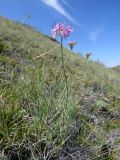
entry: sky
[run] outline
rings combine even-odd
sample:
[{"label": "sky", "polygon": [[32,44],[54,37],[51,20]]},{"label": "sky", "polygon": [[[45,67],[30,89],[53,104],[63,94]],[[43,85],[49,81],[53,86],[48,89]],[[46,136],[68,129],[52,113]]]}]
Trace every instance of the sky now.
[{"label": "sky", "polygon": [[106,66],[111,67],[118,65],[120,65],[120,0],[0,0],[0,15],[12,20],[28,24],[42,32],[46,34],[50,35],[52,27],[58,22],[72,25],[74,30],[68,39],[64,40],[64,44],[67,48],[68,44],[68,41],[74,40],[78,42],[74,50],[75,52],[80,53],[84,55],[88,52],[92,51],[92,60],[99,61],[105,64]]}]

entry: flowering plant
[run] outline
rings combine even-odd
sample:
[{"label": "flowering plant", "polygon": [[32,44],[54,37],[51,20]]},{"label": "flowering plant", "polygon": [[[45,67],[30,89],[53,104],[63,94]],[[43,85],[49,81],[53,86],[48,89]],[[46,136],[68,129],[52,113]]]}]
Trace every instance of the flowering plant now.
[{"label": "flowering plant", "polygon": [[90,53],[86,53],[86,59],[89,59],[92,55],[91,51]]},{"label": "flowering plant", "polygon": [[62,57],[61,55],[62,63],[63,73],[65,78],[66,84],[66,106],[67,108],[68,98],[68,83],[66,71],[64,61],[63,46],[63,39],[67,39],[65,38],[69,37],[70,33],[74,30],[73,29],[70,25],[66,25],[61,23],[57,23],[51,31],[52,38],[53,36],[55,38],[57,35],[60,36],[60,41],[61,39],[60,43],[61,41],[60,45],[61,43],[61,53]]},{"label": "flowering plant", "polygon": [[57,23],[51,31],[52,36],[55,38],[57,34],[58,35],[62,38],[65,39],[68,37],[69,37],[69,35],[73,30],[71,26],[70,25],[66,25],[61,23]]},{"label": "flowering plant", "polygon": [[75,41],[71,41],[68,43],[71,50],[73,49],[73,47],[78,43]]}]

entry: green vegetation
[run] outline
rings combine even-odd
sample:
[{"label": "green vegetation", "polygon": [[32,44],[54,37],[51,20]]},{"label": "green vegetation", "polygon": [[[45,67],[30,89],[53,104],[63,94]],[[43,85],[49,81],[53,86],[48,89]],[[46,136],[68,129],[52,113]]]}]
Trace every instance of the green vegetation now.
[{"label": "green vegetation", "polygon": [[119,160],[119,155],[120,137],[120,81],[119,74],[113,70],[109,69],[90,60],[84,59],[80,54],[72,53],[69,58],[70,50],[64,48],[64,60],[66,72],[67,73],[68,95],[67,106],[66,103],[66,84],[62,68],[60,48],[60,44],[56,41],[45,35],[44,35],[28,26],[16,23],[0,17],[0,99],[0,159],[21,160],[41,160],[78,159],[82,159]]},{"label": "green vegetation", "polygon": [[115,66],[117,67],[112,68],[113,70],[119,73],[120,73],[120,66]]}]

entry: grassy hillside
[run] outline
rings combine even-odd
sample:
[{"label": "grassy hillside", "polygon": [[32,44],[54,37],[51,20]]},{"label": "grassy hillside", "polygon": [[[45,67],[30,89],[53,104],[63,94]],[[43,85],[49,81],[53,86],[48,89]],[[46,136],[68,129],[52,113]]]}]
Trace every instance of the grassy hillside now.
[{"label": "grassy hillside", "polygon": [[113,70],[119,73],[120,73],[120,66],[115,66],[117,67],[112,68]]},{"label": "grassy hillside", "polygon": [[120,75],[112,70],[88,60],[77,54],[73,53],[70,56],[70,50],[64,48],[64,55],[65,67],[67,74],[69,94],[67,101],[66,96],[66,86],[61,59],[60,44],[53,39],[27,26],[10,21],[0,16],[0,97],[0,159],[21,160],[69,160],[79,159],[82,160],[91,160],[95,159],[104,160],[119,160],[120,132]]}]

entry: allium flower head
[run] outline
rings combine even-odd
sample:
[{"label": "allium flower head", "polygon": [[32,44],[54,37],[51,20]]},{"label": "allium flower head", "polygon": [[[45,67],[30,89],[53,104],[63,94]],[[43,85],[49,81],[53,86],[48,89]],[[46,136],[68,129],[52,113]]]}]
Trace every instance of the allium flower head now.
[{"label": "allium flower head", "polygon": [[91,51],[90,53],[86,53],[86,59],[89,59],[92,55]]},{"label": "allium flower head", "polygon": [[77,43],[76,41],[71,41],[67,44],[69,44],[71,51],[73,48]]},{"label": "allium flower head", "polygon": [[73,30],[71,26],[70,25],[66,25],[61,23],[57,23],[51,31],[52,36],[55,38],[57,34],[58,35],[61,37],[67,39],[65,38],[69,37],[69,35]]}]

